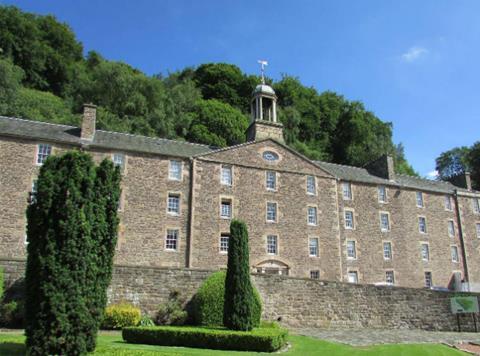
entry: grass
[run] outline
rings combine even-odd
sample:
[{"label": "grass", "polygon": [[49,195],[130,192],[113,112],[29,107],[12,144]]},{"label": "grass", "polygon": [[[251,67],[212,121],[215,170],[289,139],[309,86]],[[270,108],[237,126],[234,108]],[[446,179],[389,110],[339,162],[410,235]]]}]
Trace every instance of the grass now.
[{"label": "grass", "polygon": [[[443,356],[466,355],[466,353],[437,344],[406,344],[379,345],[368,347],[353,347],[302,336],[290,335],[289,340],[292,345],[290,351],[281,354],[290,356],[299,355],[357,356],[365,356],[369,355],[380,356],[421,356]],[[107,355],[124,356],[128,355],[149,356],[202,356],[211,355],[216,356],[237,355],[241,356],[254,355],[270,355],[247,352],[238,352],[198,349],[178,347],[168,347],[133,344],[128,344],[123,341],[120,333],[103,332],[99,335],[97,348],[94,355]],[[21,332],[0,332],[0,355],[24,355],[25,351],[24,343],[25,339]]]}]

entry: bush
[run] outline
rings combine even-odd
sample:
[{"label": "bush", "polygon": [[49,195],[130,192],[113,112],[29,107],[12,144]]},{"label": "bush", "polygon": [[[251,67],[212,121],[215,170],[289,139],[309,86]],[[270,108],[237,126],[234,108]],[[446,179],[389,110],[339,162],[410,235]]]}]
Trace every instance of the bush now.
[{"label": "bush", "polygon": [[158,326],[145,328],[141,327],[127,327],[122,330],[122,337],[127,343],[133,343],[169,346],[178,346],[228,350],[267,352],[273,352],[285,345],[288,334],[288,330],[281,328],[257,328],[250,331],[234,331],[221,328],[214,329],[195,327]]},{"label": "bush", "polygon": [[3,300],[4,288],[4,273],[3,268],[0,268],[0,301]]},{"label": "bush", "polygon": [[12,300],[12,301],[5,303],[1,305],[0,316],[0,324],[5,327],[12,328],[24,328],[24,302],[20,300]]},{"label": "bush", "polygon": [[140,320],[139,324],[137,325],[145,327],[155,326],[155,324],[153,320],[148,316],[147,315],[143,315]]},{"label": "bush", "polygon": [[138,325],[141,319],[141,313],[140,309],[130,304],[126,303],[120,303],[111,305],[106,308],[102,325],[103,329],[120,329],[124,327],[133,326]]},{"label": "bush", "polygon": [[179,297],[179,292],[174,290],[169,294],[169,300],[165,303],[159,306],[157,314],[156,324],[160,325],[181,325],[185,324],[188,316],[187,312],[183,308],[184,301]]},{"label": "bush", "polygon": [[[224,299],[226,272],[224,271],[219,271],[210,275],[202,284],[194,297],[192,302],[193,306],[193,317],[195,324],[205,326],[223,326]],[[254,327],[258,327],[260,325],[261,313],[261,299],[258,292],[254,287],[254,312],[253,310]]]}]

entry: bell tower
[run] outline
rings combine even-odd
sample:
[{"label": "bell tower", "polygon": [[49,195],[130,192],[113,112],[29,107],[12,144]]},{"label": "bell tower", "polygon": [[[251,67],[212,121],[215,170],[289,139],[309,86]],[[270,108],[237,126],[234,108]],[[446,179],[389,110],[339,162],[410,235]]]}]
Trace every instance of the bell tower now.
[{"label": "bell tower", "polygon": [[268,63],[265,61],[258,61],[261,65],[262,75],[261,74],[262,83],[256,86],[251,103],[251,121],[246,133],[247,135],[247,141],[255,141],[267,138],[271,138],[284,143],[283,132],[283,125],[277,121],[277,114],[276,105],[277,97],[272,87],[265,84],[264,73],[264,67]]}]

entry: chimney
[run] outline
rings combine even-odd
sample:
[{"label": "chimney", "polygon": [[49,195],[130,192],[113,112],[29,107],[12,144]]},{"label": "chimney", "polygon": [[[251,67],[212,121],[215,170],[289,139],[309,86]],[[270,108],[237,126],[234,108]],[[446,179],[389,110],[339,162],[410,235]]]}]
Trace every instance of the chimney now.
[{"label": "chimney", "polygon": [[393,157],[389,155],[383,155],[375,160],[369,163],[364,166],[370,174],[386,179],[391,180],[395,180],[395,174]]},{"label": "chimney", "polygon": [[82,140],[91,141],[94,139],[96,122],[96,106],[92,104],[84,104],[83,107],[84,111],[83,112],[83,116],[81,130],[81,136],[80,136]]},{"label": "chimney", "polygon": [[470,172],[464,172],[452,177],[448,179],[452,184],[458,187],[463,188],[468,190],[472,190]]}]

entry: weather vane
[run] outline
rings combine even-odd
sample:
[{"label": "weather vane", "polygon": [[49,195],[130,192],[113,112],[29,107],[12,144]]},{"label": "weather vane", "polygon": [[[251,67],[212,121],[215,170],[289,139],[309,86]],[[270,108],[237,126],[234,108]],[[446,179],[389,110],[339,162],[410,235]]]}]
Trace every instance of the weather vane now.
[{"label": "weather vane", "polygon": [[264,75],[265,67],[266,65],[267,67],[268,63],[266,60],[260,60],[256,61],[261,65],[261,78],[262,84],[265,84],[265,79]]}]

